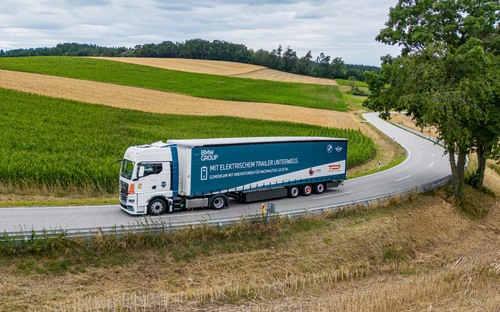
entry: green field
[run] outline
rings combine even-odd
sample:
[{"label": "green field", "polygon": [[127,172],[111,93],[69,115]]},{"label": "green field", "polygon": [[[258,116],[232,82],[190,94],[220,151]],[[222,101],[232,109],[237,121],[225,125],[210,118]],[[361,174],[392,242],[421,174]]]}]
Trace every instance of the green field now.
[{"label": "green field", "polygon": [[265,136],[326,135],[332,137],[344,137],[349,139],[348,166],[354,166],[367,160],[375,152],[372,140],[353,130],[328,129],[307,125],[282,122],[274,122],[228,117],[205,117],[155,114],[114,108],[40,96],[0,88],[0,108],[3,113],[0,116],[0,131],[2,135],[0,142],[0,190],[38,189],[59,190],[72,192],[79,191],[112,193],[116,191],[119,169],[119,165],[115,160],[120,159],[128,146],[170,139],[220,137]]},{"label": "green field", "polygon": [[0,69],[38,73],[66,77],[140,87],[189,95],[197,97],[223,100],[272,103],[341,111],[347,111],[347,106],[339,89],[334,86],[278,82],[182,72],[105,60],[74,57],[23,57],[21,58],[0,58]]}]

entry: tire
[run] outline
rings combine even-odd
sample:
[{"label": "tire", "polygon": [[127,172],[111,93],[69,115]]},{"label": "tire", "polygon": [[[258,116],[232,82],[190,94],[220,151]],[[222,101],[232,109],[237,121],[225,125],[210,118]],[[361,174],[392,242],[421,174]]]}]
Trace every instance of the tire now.
[{"label": "tire", "polygon": [[288,189],[288,197],[292,198],[296,198],[299,194],[300,190],[299,192],[299,187],[297,186],[293,186]]},{"label": "tire", "polygon": [[225,207],[226,206],[227,198],[223,195],[216,195],[212,197],[210,202],[210,206],[212,209],[219,210]]},{"label": "tire", "polygon": [[319,184],[315,184],[313,189],[314,193],[318,194],[322,194],[325,190],[325,184],[321,183],[317,183]]},{"label": "tire", "polygon": [[148,214],[153,215],[159,215],[164,214],[167,208],[167,206],[166,201],[160,198],[156,198],[152,200],[151,200],[148,205]]},{"label": "tire", "polygon": [[308,196],[312,193],[313,189],[311,185],[309,184],[305,184],[307,185],[303,185],[301,189],[301,192],[303,196]]}]

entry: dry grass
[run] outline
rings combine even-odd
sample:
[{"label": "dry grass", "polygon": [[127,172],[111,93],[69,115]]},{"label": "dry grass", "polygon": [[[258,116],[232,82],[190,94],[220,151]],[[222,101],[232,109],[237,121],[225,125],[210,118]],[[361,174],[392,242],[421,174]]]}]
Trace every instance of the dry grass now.
[{"label": "dry grass", "polygon": [[219,75],[275,81],[305,83],[329,85],[337,85],[336,81],[332,79],[318,78],[288,73],[270,69],[260,66],[242,63],[222,61],[201,60],[170,58],[141,58],[107,57],[98,57],[102,59],[117,61],[166,69],[198,73]]},{"label": "dry grass", "polygon": [[424,134],[431,135],[429,136],[437,137],[437,133],[435,127],[420,128],[415,125],[411,118],[407,116],[403,113],[394,113],[390,115],[390,120],[395,123],[400,124],[409,128],[419,131]]},{"label": "dry grass", "polygon": [[123,265],[88,267],[84,272],[55,274],[19,273],[18,260],[1,263],[0,278],[0,310],[35,310],[92,311],[96,310],[183,311],[448,311],[496,311],[500,306],[500,298],[496,287],[500,281],[500,225],[500,205],[484,195],[475,194],[477,201],[491,206],[490,214],[481,220],[471,221],[442,199],[445,195],[416,197],[393,208],[389,207],[331,220],[328,225],[303,231],[280,241],[267,236],[268,246],[242,252],[224,252],[217,246],[206,254],[199,254],[187,261],[176,261],[171,253],[159,250],[130,250],[127,256],[136,259]]}]

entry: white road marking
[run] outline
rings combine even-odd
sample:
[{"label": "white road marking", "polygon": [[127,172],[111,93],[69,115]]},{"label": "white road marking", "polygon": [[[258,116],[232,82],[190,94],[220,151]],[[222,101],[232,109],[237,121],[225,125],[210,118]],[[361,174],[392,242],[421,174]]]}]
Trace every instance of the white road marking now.
[{"label": "white road marking", "polygon": [[322,196],[316,197],[318,196],[313,197],[315,200],[320,199],[326,198],[339,196],[344,195],[350,194],[352,192],[346,192],[337,194]]},{"label": "white road marking", "polygon": [[420,146],[421,148],[425,150],[427,148],[425,146],[421,145]]},{"label": "white road marking", "polygon": [[435,158],[435,154],[433,153],[431,153],[432,157]]},{"label": "white road marking", "polygon": [[434,162],[433,162],[427,167],[430,168],[434,165]]},{"label": "white road marking", "polygon": [[403,177],[399,179],[395,180],[395,182],[398,182],[411,177],[413,175],[410,175]]}]

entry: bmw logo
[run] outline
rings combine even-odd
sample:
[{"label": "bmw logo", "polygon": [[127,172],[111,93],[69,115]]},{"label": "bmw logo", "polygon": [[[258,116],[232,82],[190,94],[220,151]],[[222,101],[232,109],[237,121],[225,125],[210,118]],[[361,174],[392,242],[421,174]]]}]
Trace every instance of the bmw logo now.
[{"label": "bmw logo", "polygon": [[333,151],[333,146],[330,144],[328,144],[327,147],[327,151],[328,153],[332,153]]}]

